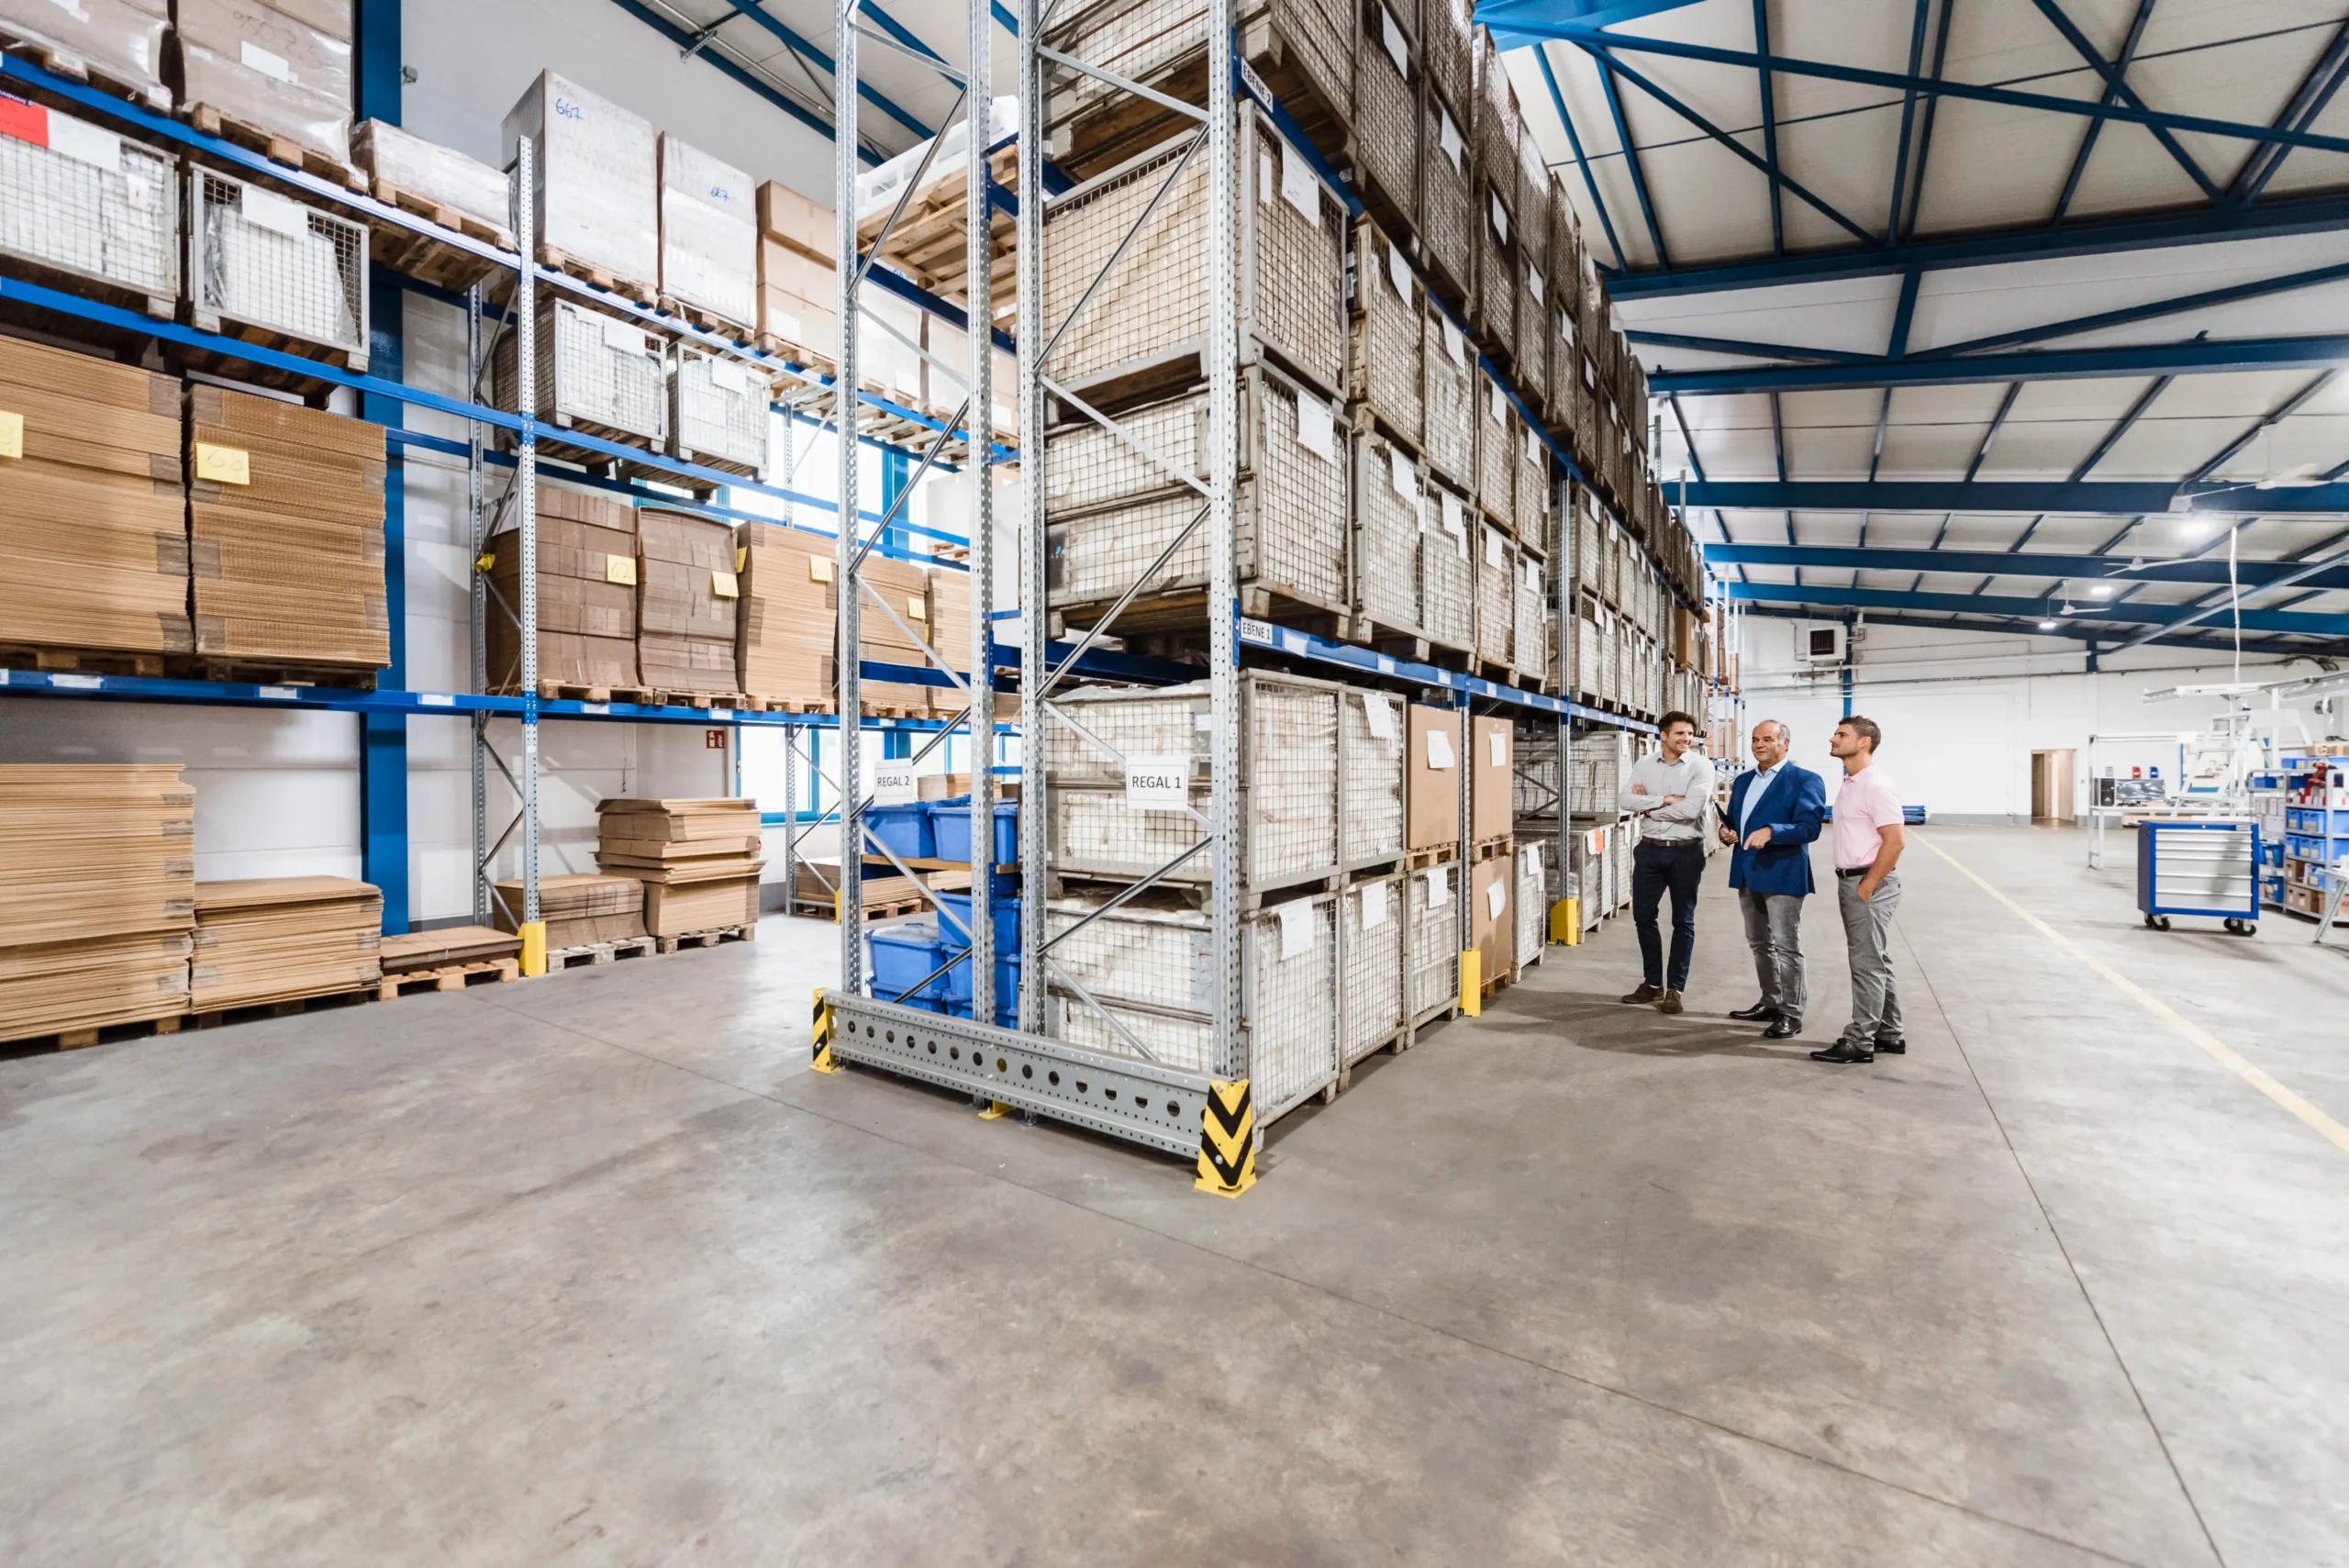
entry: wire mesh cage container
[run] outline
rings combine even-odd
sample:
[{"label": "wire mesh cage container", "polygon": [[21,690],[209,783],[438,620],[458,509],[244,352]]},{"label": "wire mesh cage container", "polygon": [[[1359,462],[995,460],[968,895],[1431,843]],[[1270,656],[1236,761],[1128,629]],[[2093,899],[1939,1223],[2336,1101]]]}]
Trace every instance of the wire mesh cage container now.
[{"label": "wire mesh cage container", "polygon": [[1512,815],[1518,837],[1527,837],[1529,826],[1539,823],[1549,824],[1543,831],[1553,830],[1561,801],[1561,767],[1558,724],[1546,720],[1520,725],[1513,738],[1512,766]]},{"label": "wire mesh cage container", "polygon": [[763,477],[767,465],[773,395],[767,376],[730,358],[681,344],[676,350],[672,376],[671,454],[679,458],[756,479]]},{"label": "wire mesh cage container", "polygon": [[1511,208],[1518,222],[1520,250],[1527,261],[1547,272],[1553,232],[1552,201],[1555,180],[1539,143],[1521,122],[1518,128],[1518,161],[1516,174],[1516,197]]},{"label": "wire mesh cage container", "polygon": [[[1165,143],[1057,197],[1045,219],[1044,312],[1048,338],[1060,335],[1043,373],[1103,407],[1204,379],[1211,294],[1208,260],[1208,161],[1200,137]],[[1326,394],[1342,387],[1347,332],[1344,271],[1345,210],[1306,160],[1252,105],[1239,110],[1236,312],[1242,362],[1267,350]]]},{"label": "wire mesh cage container", "polygon": [[1354,226],[1351,350],[1348,368],[1348,395],[1415,450],[1421,447],[1425,407],[1421,384],[1421,360],[1424,350],[1425,293],[1404,257],[1403,250],[1372,221],[1364,218]]},{"label": "wire mesh cage container", "polygon": [[1208,914],[1147,894],[1112,911],[1097,914],[1107,897],[1055,897],[1044,906],[1046,935],[1064,938],[1049,951],[1047,1030],[1072,1046],[1189,1072],[1249,1078],[1260,1121],[1266,1124],[1335,1081],[1338,1072],[1336,898],[1314,892],[1241,917],[1241,1013],[1231,1062],[1218,1060],[1213,998],[1218,976]]},{"label": "wire mesh cage container", "polygon": [[[592,310],[547,291],[540,293],[535,343],[537,417],[558,428],[583,431],[616,440],[665,447],[668,436],[670,393],[665,340],[625,320]],[[515,369],[515,335],[500,334],[494,361],[494,385],[501,406],[512,406],[518,395]]]},{"label": "wire mesh cage container", "polygon": [[1514,495],[1513,517],[1519,539],[1545,553],[1553,548],[1551,519],[1551,489],[1549,451],[1541,433],[1518,417],[1516,427],[1519,441],[1513,474]]},{"label": "wire mesh cage container", "polygon": [[1436,92],[1459,114],[1465,114],[1474,86],[1470,0],[1421,0],[1419,39],[1425,51],[1429,79]]},{"label": "wire mesh cage container", "polygon": [[209,169],[189,169],[188,278],[193,326],[216,332],[225,324],[295,339],[339,352],[351,371],[364,371],[370,351],[366,270],[369,244],[365,227]]},{"label": "wire mesh cage container", "polygon": [[[1162,603],[1194,621],[1209,576],[1208,530],[1191,527],[1206,497],[1110,430],[1087,418],[1054,429],[1044,443],[1050,607],[1081,618],[1088,607],[1107,607],[1140,581],[1134,605],[1119,617],[1121,628],[1146,628]],[[1347,450],[1341,413],[1319,393],[1266,362],[1242,371],[1238,395],[1238,482],[1234,501],[1236,576],[1240,584],[1330,611],[1343,612],[1348,591]],[[1208,471],[1208,391],[1199,387],[1120,414],[1123,428],[1184,473],[1204,480]],[[1162,562],[1159,558],[1178,537],[1182,541]]]},{"label": "wire mesh cage container", "polygon": [[1355,522],[1352,558],[1353,580],[1353,610],[1364,625],[1357,637],[1421,636],[1419,552],[1421,546],[1423,493],[1419,467],[1403,447],[1376,431],[1358,431],[1353,438],[1355,462],[1352,495]]},{"label": "wire mesh cage container", "polygon": [[1618,640],[1620,629],[1615,612],[1602,606],[1595,614],[1597,627],[1596,655],[1588,684],[1596,701],[1611,707],[1616,704],[1619,693],[1618,677]]},{"label": "wire mesh cage container", "polygon": [[1457,294],[1464,296],[1473,285],[1475,241],[1474,186],[1465,124],[1435,94],[1429,94],[1423,101],[1420,203],[1420,235],[1426,257]]},{"label": "wire mesh cage container", "polygon": [[1600,542],[1595,557],[1598,568],[1593,586],[1601,600],[1610,606],[1620,607],[1622,541],[1620,528],[1609,518],[1600,519]]},{"label": "wire mesh cage container", "polygon": [[1356,42],[1352,110],[1356,180],[1365,199],[1409,229],[1419,222],[1419,171],[1421,161],[1419,87],[1420,60],[1414,34],[1419,24],[1418,8],[1400,0],[1357,0],[1363,31]]},{"label": "wire mesh cage container", "polygon": [[[1192,848],[1208,833],[1213,734],[1208,682],[1156,689],[1087,687],[1061,697],[1041,717],[1048,780],[1047,832],[1052,869],[1062,876],[1139,881]],[[1251,895],[1330,879],[1339,871],[1340,685],[1251,670],[1240,676],[1241,775],[1236,791],[1241,881]],[[1188,811],[1162,797],[1139,795],[1130,784],[1136,770],[1184,777]],[[1165,875],[1161,884],[1202,888],[1211,881],[1211,856],[1201,851]]]},{"label": "wire mesh cage container", "polygon": [[1475,103],[1471,111],[1478,167],[1483,178],[1496,189],[1504,204],[1514,209],[1519,169],[1519,141],[1521,121],[1512,83],[1489,30],[1479,27],[1474,32]]},{"label": "wire mesh cage container", "polygon": [[47,110],[33,110],[43,118],[42,139],[0,134],[0,256],[28,270],[47,269],[117,288],[137,300],[149,314],[168,317],[174,313],[180,290],[179,190],[167,158],[100,128]]},{"label": "wire mesh cage container", "polygon": [[1517,847],[1514,890],[1515,951],[1520,967],[1539,957],[1548,940],[1547,926],[1551,883],[1548,855],[1554,848],[1554,840],[1521,843]]},{"label": "wire mesh cage container", "polygon": [[1423,1023],[1456,1004],[1462,934],[1460,899],[1464,895],[1457,863],[1448,862],[1409,872],[1405,878],[1406,1009],[1412,1024]]},{"label": "wire mesh cage container", "polygon": [[1539,685],[1545,684],[1548,674],[1548,624],[1551,615],[1545,585],[1547,572],[1542,558],[1530,548],[1520,544],[1515,567],[1512,603],[1513,635],[1511,665],[1521,680]]},{"label": "wire mesh cage container", "polygon": [[1599,618],[1602,612],[1592,600],[1585,599],[1578,604],[1575,617],[1575,654],[1568,676],[1568,689],[1578,699],[1587,703],[1596,703],[1601,700],[1599,675],[1605,664]]},{"label": "wire mesh cage container", "polygon": [[1337,895],[1338,959],[1339,1054],[1341,1066],[1350,1066],[1395,1040],[1404,1025],[1404,876],[1393,874],[1355,882]]},{"label": "wire mesh cage container", "polygon": [[1475,222],[1475,291],[1471,303],[1470,317],[1488,350],[1513,362],[1518,287],[1514,219],[1494,188],[1479,183]]},{"label": "wire mesh cage container", "polygon": [[1421,632],[1429,641],[1450,651],[1473,655],[1476,650],[1475,611],[1476,589],[1471,535],[1482,528],[1462,496],[1445,486],[1431,483],[1423,492],[1419,562]]},{"label": "wire mesh cage container", "polygon": [[1515,623],[1515,590],[1518,569],[1518,548],[1504,529],[1487,523],[1482,526],[1475,563],[1476,653],[1481,661],[1505,666],[1511,666]]},{"label": "wire mesh cage container", "polygon": [[1398,862],[1404,852],[1405,828],[1404,764],[1405,722],[1401,700],[1386,694],[1347,688],[1340,690],[1340,859],[1341,869],[1352,871]]},{"label": "wire mesh cage container", "polygon": [[1547,272],[1529,246],[1520,252],[1511,361],[1520,392],[1529,406],[1538,412],[1547,406],[1550,356],[1548,346],[1549,330],[1553,318]]},{"label": "wire mesh cage container", "polygon": [[1553,296],[1544,328],[1548,364],[1542,408],[1551,428],[1564,431],[1569,447],[1573,442],[1575,414],[1575,386],[1577,372],[1575,335],[1575,310],[1570,302],[1553,297],[1560,273],[1551,273]]},{"label": "wire mesh cage container", "polygon": [[1475,355],[1464,332],[1431,301],[1423,318],[1422,345],[1423,453],[1433,472],[1463,490],[1473,490],[1475,480],[1475,389],[1477,375]]},{"label": "wire mesh cage container", "polygon": [[1480,369],[1475,383],[1476,409],[1475,417],[1477,449],[1476,504],[1489,517],[1508,527],[1514,527],[1516,513],[1515,471],[1523,437],[1521,423],[1495,376]]}]

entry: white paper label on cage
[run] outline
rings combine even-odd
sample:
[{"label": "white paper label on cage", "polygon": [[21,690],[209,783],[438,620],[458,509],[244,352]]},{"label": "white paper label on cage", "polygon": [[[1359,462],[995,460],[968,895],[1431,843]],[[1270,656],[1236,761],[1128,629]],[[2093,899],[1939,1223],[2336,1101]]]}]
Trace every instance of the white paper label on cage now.
[{"label": "white paper label on cage", "polygon": [[1543,277],[1539,271],[1529,268],[1528,272],[1529,288],[1532,297],[1538,303],[1545,303],[1545,292]]},{"label": "white paper label on cage", "polygon": [[1490,417],[1496,423],[1506,424],[1508,407],[1505,395],[1497,382],[1487,382],[1490,397]]},{"label": "white paper label on cage", "polygon": [[712,384],[722,390],[738,393],[746,389],[749,384],[746,369],[731,361],[719,358],[713,358],[707,361],[709,377]]},{"label": "white paper label on cage", "polygon": [[1419,495],[1415,470],[1410,459],[1400,449],[1389,448],[1390,484],[1398,496],[1408,502],[1416,502]]},{"label": "white paper label on cage", "polygon": [[1398,73],[1408,78],[1408,43],[1399,27],[1389,11],[1383,5],[1380,9],[1383,43]]},{"label": "white paper label on cage", "polygon": [[240,216],[249,223],[298,240],[308,232],[306,211],[300,204],[254,186],[242,187],[239,203]]},{"label": "white paper label on cage", "polygon": [[1320,189],[1318,178],[1304,156],[1285,142],[1281,149],[1280,189],[1282,196],[1315,227],[1319,227]]},{"label": "white paper label on cage", "polygon": [[143,213],[150,209],[153,200],[154,183],[140,175],[126,173],[124,177],[124,191],[127,204],[131,210]]},{"label": "white paper label on cage", "polygon": [[1379,882],[1370,884],[1360,889],[1361,929],[1365,932],[1379,929],[1386,922],[1388,916],[1388,883]]},{"label": "white paper label on cage", "polygon": [[1272,155],[1269,151],[1260,151],[1260,160],[1258,195],[1260,205],[1269,206],[1274,203],[1275,183]]},{"label": "white paper label on cage", "polygon": [[1508,766],[1508,742],[1506,734],[1498,730],[1487,732],[1489,766],[1496,768],[1504,768]]},{"label": "white paper label on cage", "polygon": [[1427,765],[1431,770],[1449,770],[1455,764],[1450,732],[1441,728],[1431,728],[1425,731]]},{"label": "white paper label on cage", "polygon": [[1463,169],[1463,146],[1458,130],[1445,111],[1439,107],[1440,140],[1442,150],[1453,164],[1457,172]]},{"label": "white paper label on cage", "polygon": [[1508,238],[1508,217],[1496,196],[1490,203],[1492,222],[1496,232],[1502,243],[1506,244]]},{"label": "white paper label on cage", "polygon": [[1391,741],[1397,735],[1392,698],[1381,694],[1364,692],[1363,698],[1368,730],[1374,738]]},{"label": "white paper label on cage", "polygon": [[1505,549],[1502,535],[1495,530],[1488,529],[1486,535],[1486,562],[1487,566],[1497,569],[1505,567]]},{"label": "white paper label on cage", "polygon": [[1466,349],[1464,334],[1453,321],[1446,317],[1442,322],[1446,354],[1456,365],[1466,366]]},{"label": "white paper label on cage", "polygon": [[1539,465],[1543,455],[1543,448],[1539,435],[1530,424],[1526,429],[1526,446],[1528,461]]},{"label": "white paper label on cage", "polygon": [[899,806],[915,802],[918,795],[918,786],[913,768],[910,764],[877,767],[874,773],[874,803],[883,806]]},{"label": "white paper label on cage", "polygon": [[1297,398],[1297,440],[1302,447],[1326,461],[1335,461],[1333,420],[1330,409],[1318,399],[1300,391]]},{"label": "white paper label on cage", "polygon": [[1239,619],[1239,636],[1241,640],[1269,646],[1274,640],[1274,628],[1269,622],[1260,619],[1243,617]]},{"label": "white paper label on cage", "polygon": [[111,172],[121,167],[121,141],[118,136],[103,128],[52,114],[47,117],[48,148],[60,155]]},{"label": "white paper label on cage", "polygon": [[1423,873],[1428,908],[1441,908],[1448,906],[1451,896],[1451,868],[1447,865],[1431,868]]},{"label": "white paper label on cage", "polygon": [[1135,756],[1127,759],[1125,779],[1126,802],[1129,808],[1141,811],[1185,810],[1188,806],[1191,757],[1186,754]]},{"label": "white paper label on cage", "polygon": [[1214,720],[1211,709],[1200,709],[1192,713],[1194,733],[1211,734],[1214,728]]},{"label": "white paper label on cage", "polygon": [[289,61],[284,57],[262,49],[248,40],[239,43],[239,58],[244,66],[290,84],[294,79]]},{"label": "white paper label on cage", "polygon": [[1397,295],[1408,308],[1412,303],[1411,276],[1407,261],[1399,246],[1389,241],[1387,249],[1387,271],[1388,280]]},{"label": "white paper label on cage", "polygon": [[1442,495],[1441,518],[1442,526],[1446,532],[1456,537],[1464,538],[1464,527],[1462,506],[1457,497],[1444,492]]},{"label": "white paper label on cage", "polygon": [[1570,312],[1562,312],[1559,317],[1561,339],[1570,347],[1574,345],[1576,339],[1576,331],[1574,314]]},{"label": "white paper label on cage", "polygon": [[1281,928],[1281,958],[1289,959],[1312,951],[1316,938],[1315,906],[1308,900],[1300,899],[1276,907]]},{"label": "white paper label on cage", "polygon": [[606,319],[600,324],[603,341],[607,348],[618,351],[638,354],[645,352],[646,339],[643,332],[622,322]]},{"label": "white paper label on cage", "polygon": [[1497,879],[1487,885],[1486,895],[1488,917],[1497,920],[1500,918],[1507,906],[1508,893],[1506,880]]},{"label": "white paper label on cage", "polygon": [[1582,363],[1583,378],[1587,388],[1595,389],[1596,385],[1595,367],[1588,359],[1585,358]]}]

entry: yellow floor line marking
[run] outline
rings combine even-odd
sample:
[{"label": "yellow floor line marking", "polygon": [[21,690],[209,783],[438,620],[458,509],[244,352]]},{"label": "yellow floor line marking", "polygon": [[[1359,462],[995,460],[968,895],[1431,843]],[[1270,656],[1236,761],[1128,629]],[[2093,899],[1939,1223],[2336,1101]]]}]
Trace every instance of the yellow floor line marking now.
[{"label": "yellow floor line marking", "polygon": [[2049,940],[2127,995],[2345,1153],[2349,1153],[2349,1129],[2243,1057],[2221,1040],[2121,973],[2104,963],[1929,840],[1911,831],[1909,839],[1923,845]]}]

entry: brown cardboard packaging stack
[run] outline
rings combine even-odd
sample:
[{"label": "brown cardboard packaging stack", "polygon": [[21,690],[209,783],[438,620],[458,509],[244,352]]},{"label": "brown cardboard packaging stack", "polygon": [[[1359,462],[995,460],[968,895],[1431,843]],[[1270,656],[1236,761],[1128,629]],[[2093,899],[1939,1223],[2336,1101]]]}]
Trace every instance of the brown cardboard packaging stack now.
[{"label": "brown cardboard packaging stack", "polygon": [[1511,721],[1503,717],[1478,717],[1474,720],[1471,797],[1471,840],[1478,843],[1510,835],[1513,828],[1513,737]]},{"label": "brown cardboard packaging stack", "polygon": [[814,702],[832,695],[829,679],[836,637],[824,590],[836,564],[830,550],[813,537],[770,525],[748,524],[740,531],[745,562],[739,608],[739,667],[744,693],[767,702]]},{"label": "brown cardboard packaging stack", "polygon": [[[866,555],[859,573],[870,588],[860,603],[859,633],[863,661],[918,668],[933,668],[918,643],[907,636],[907,629],[926,639],[932,638],[929,571],[918,564],[882,556],[877,549]],[[921,684],[865,681],[859,695],[864,705],[897,707],[919,713],[929,711],[933,702],[957,696],[952,688],[936,688]],[[841,602],[838,581],[828,577],[823,585],[828,622],[835,626],[833,647],[838,647],[837,620]],[[895,621],[873,601],[876,592],[898,618]],[[827,680],[833,674],[836,660],[826,661]],[[958,700],[947,711],[959,710]]]},{"label": "brown cardboard packaging stack", "polygon": [[756,206],[760,237],[758,329],[805,350],[808,356],[829,364],[839,357],[836,280],[831,259],[838,246],[834,212],[777,183],[768,182],[758,189]]},{"label": "brown cardboard packaging stack", "polygon": [[[643,884],[633,874],[568,873],[540,879],[540,911],[546,929],[546,946],[551,951],[646,936]],[[492,902],[493,917],[499,930],[514,931],[524,905],[524,888],[519,879],[496,883],[499,898]]]},{"label": "brown cardboard packaging stack", "polygon": [[1407,724],[1407,849],[1413,851],[1457,846],[1460,837],[1459,717],[1456,710],[1415,703],[1409,706]]},{"label": "brown cardboard packaging stack", "polygon": [[66,649],[166,653],[193,650],[187,606],[187,546],[181,479],[180,389],[177,381],[84,355],[0,336],[0,642]]},{"label": "brown cardboard packaging stack", "polygon": [[179,1016],[188,1010],[190,937],[194,925],[193,792],[175,765],[0,764],[0,1040]]},{"label": "brown cardboard packaging stack", "polygon": [[1513,896],[1514,856],[1503,855],[1476,863],[1471,877],[1471,943],[1480,954],[1481,979],[1486,983],[1508,975],[1514,965],[1514,919],[1508,902]]},{"label": "brown cardboard packaging stack", "polygon": [[662,507],[646,506],[638,512],[638,659],[642,685],[656,691],[731,695],[743,690],[736,663],[740,568],[735,530],[726,524]]},{"label": "brown cardboard packaging stack", "polygon": [[302,663],[377,669],[390,661],[384,580],[384,438],[382,425],[200,384],[188,388],[190,550],[197,653]]},{"label": "brown cardboard packaging stack", "polygon": [[674,937],[738,926],[754,932],[758,917],[762,835],[757,803],[748,799],[621,799],[604,800],[599,806],[598,864],[604,871],[633,877],[644,884],[643,915],[646,932],[656,937]]},{"label": "brown cardboard packaging stack", "polygon": [[336,877],[306,876],[196,884],[191,1008],[199,1011],[278,1002],[352,990],[380,981],[381,890],[366,883]]},{"label": "brown cardboard packaging stack", "polygon": [[[639,684],[635,632],[638,567],[635,510],[626,502],[541,482],[538,487],[537,617],[539,627],[538,676],[540,682],[603,687],[633,687]],[[493,692],[519,692],[521,650],[515,613],[520,606],[520,539],[510,529],[493,538],[491,582],[504,606],[493,602],[486,614],[487,677]]]},{"label": "brown cardboard packaging stack", "polygon": [[172,0],[173,82],[184,105],[206,105],[224,117],[344,161],[348,161],[352,95],[352,9],[350,0],[280,0],[273,6],[252,0]]}]

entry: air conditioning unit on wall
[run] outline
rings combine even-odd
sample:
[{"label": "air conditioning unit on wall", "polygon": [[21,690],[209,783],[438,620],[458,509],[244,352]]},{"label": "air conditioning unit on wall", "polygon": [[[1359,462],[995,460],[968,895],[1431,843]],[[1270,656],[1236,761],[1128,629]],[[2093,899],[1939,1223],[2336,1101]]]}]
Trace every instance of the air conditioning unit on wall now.
[{"label": "air conditioning unit on wall", "polygon": [[1847,660],[1846,627],[1841,622],[1803,621],[1796,623],[1795,656],[1798,664],[1815,667],[1842,666]]}]

